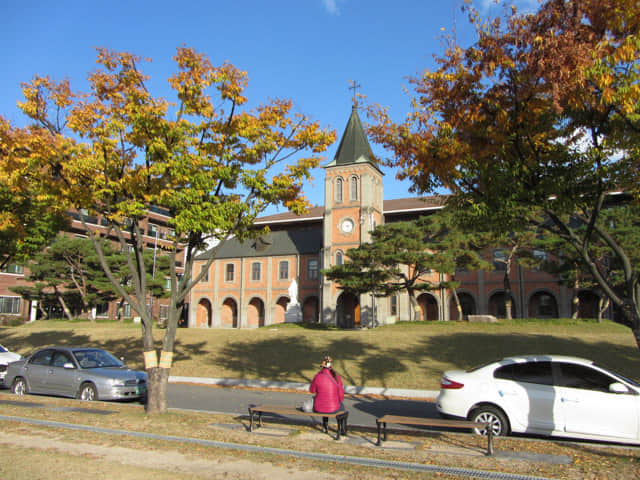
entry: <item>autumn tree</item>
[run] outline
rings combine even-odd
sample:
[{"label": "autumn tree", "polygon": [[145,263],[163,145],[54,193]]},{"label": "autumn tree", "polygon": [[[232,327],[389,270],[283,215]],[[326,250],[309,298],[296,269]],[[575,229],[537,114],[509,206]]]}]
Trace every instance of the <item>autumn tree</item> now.
[{"label": "autumn tree", "polygon": [[51,181],[51,175],[42,175],[47,168],[38,161],[43,157],[52,154],[52,146],[56,141],[46,129],[36,128],[20,128],[13,126],[0,115],[0,269],[11,263],[23,264],[33,255],[48,245],[58,232],[68,226],[69,220],[64,207],[55,196],[55,182]]},{"label": "autumn tree", "polygon": [[[514,10],[499,18],[483,21],[475,11],[465,6],[477,31],[477,42],[465,49],[451,41],[445,53],[437,59],[437,67],[413,79],[413,108],[405,122],[395,123],[383,108],[371,108],[375,124],[369,133],[395,154],[390,163],[400,168],[402,176],[413,178],[417,189],[428,192],[442,185],[452,190],[461,207],[475,212],[479,217],[494,218],[505,231],[516,231],[524,226],[551,231],[563,239],[565,246],[578,252],[582,263],[612,303],[620,310],[640,349],[640,291],[638,267],[602,218],[603,206],[613,192],[626,191],[629,202],[637,202],[640,191],[640,5],[634,0],[546,0],[536,13],[521,15]],[[623,279],[619,289],[605,276],[594,256],[594,241],[607,246],[608,256],[618,262]]]},{"label": "autumn tree", "polygon": [[[254,219],[271,205],[281,205],[298,214],[309,206],[301,190],[312,168],[318,165],[321,153],[334,141],[336,135],[301,114],[293,113],[292,101],[275,99],[249,110],[245,93],[248,82],[247,73],[228,63],[215,67],[206,56],[189,48],[180,47],[174,58],[178,69],[168,80],[175,98],[174,103],[152,95],[142,70],[143,60],[135,55],[98,48],[97,69],[89,74],[90,93],[72,93],[67,81],[56,82],[47,77],[36,77],[22,88],[26,100],[19,105],[34,123],[33,130],[46,137],[49,154],[35,157],[23,150],[13,150],[31,161],[39,161],[41,169],[57,180],[61,202],[102,216],[107,224],[103,231],[85,225],[107,275],[117,291],[140,316],[145,366],[149,376],[148,413],[166,411],[166,387],[172,362],[178,321],[189,292],[205,273],[215,255],[201,272],[191,272],[195,255],[211,240],[218,241],[218,248],[231,236],[243,238],[250,234]],[[170,288],[168,318],[161,345],[156,345],[153,335],[153,321],[146,307],[149,291],[144,254],[145,246],[143,222],[150,206],[162,207],[171,213],[172,247],[168,249]],[[132,276],[132,293],[124,288],[104,258],[104,246],[115,237],[119,242]],[[179,275],[177,266],[183,261],[185,275]]]}]

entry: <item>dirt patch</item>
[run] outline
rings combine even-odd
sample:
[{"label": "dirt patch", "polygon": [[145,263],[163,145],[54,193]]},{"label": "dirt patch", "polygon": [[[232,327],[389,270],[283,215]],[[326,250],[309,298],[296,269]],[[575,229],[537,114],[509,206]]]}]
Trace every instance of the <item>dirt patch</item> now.
[{"label": "dirt patch", "polygon": [[68,442],[55,436],[47,437],[10,433],[5,432],[0,439],[0,444],[29,449],[34,449],[85,458],[98,459],[144,469],[171,471],[180,474],[189,474],[207,478],[221,478],[237,480],[248,479],[266,480],[271,479],[299,480],[332,479],[342,480],[348,478],[343,476],[329,475],[323,472],[298,470],[294,467],[288,468],[277,466],[267,462],[256,462],[248,460],[235,460],[228,458],[219,458],[215,460],[206,460],[169,450],[157,451],[140,450],[115,446]]}]

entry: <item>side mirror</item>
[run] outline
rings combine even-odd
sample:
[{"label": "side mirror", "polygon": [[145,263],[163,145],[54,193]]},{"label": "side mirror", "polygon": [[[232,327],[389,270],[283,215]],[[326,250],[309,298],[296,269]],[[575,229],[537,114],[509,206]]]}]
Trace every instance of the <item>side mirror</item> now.
[{"label": "side mirror", "polygon": [[74,363],[68,362],[63,365],[64,370],[65,369],[75,369]]},{"label": "side mirror", "polygon": [[619,382],[616,382],[609,385],[609,392],[617,394],[625,394],[629,393],[629,389],[623,384]]}]

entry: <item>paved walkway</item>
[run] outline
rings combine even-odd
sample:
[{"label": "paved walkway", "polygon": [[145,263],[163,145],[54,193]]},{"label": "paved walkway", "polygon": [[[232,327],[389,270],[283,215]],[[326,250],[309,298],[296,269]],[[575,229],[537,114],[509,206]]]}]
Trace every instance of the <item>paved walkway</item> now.
[{"label": "paved walkway", "polygon": [[[176,383],[189,383],[206,385],[227,386],[235,386],[266,389],[270,388],[290,390],[296,390],[308,392],[309,387],[309,383],[291,382],[285,382],[269,380],[255,380],[214,378],[175,376],[169,376],[169,382]],[[439,392],[432,390],[418,390],[377,387],[349,386],[345,385],[345,393],[352,395],[379,395],[391,397],[422,399],[435,399]]]}]

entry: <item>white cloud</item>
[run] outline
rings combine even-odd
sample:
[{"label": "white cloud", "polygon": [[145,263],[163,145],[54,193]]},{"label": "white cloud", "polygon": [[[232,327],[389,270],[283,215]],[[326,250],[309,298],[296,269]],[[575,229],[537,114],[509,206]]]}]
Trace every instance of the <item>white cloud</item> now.
[{"label": "white cloud", "polygon": [[509,6],[514,5],[517,9],[519,13],[532,13],[537,11],[540,6],[540,0],[535,0],[477,0],[473,2],[481,14],[485,14],[489,13],[492,14],[501,13],[505,5]]},{"label": "white cloud", "polygon": [[322,2],[325,8],[328,12],[329,13],[333,15],[337,15],[339,12],[338,5],[338,1],[340,0],[322,0]]}]

